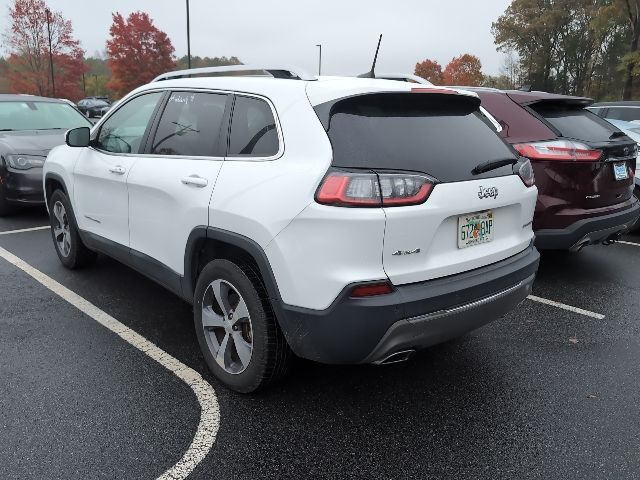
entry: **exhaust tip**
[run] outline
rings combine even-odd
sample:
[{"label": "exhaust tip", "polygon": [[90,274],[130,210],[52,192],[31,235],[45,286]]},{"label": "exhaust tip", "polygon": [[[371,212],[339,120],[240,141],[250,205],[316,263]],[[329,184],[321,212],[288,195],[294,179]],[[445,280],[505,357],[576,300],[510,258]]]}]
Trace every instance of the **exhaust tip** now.
[{"label": "exhaust tip", "polygon": [[385,365],[394,364],[398,363],[405,362],[411,358],[416,351],[413,348],[408,350],[404,350],[395,352],[380,360],[373,362],[374,364],[379,365]]}]

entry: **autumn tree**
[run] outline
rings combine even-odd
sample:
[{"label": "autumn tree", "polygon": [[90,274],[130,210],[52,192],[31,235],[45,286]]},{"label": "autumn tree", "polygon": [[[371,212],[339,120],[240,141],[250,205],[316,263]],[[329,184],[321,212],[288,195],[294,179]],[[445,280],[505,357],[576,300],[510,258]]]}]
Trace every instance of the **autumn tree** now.
[{"label": "autumn tree", "polygon": [[110,29],[111,38],[107,42],[107,49],[108,65],[112,73],[112,78],[107,86],[119,97],[141,85],[147,83],[160,74],[174,69],[176,65],[174,54],[175,50],[167,34],[156,27],[147,13],[138,11],[130,14],[126,20],[120,13],[113,13],[113,22]]},{"label": "autumn tree", "polygon": [[480,86],[483,81],[482,66],[479,58],[470,54],[463,54],[451,60],[445,68],[442,75],[444,85],[473,86]]},{"label": "autumn tree", "polygon": [[426,59],[425,60],[416,64],[415,71],[415,75],[419,76],[427,80],[436,85],[442,84],[442,80],[443,74],[441,65],[437,61]]},{"label": "autumn tree", "polygon": [[[49,12],[49,31],[47,27],[47,6],[43,0],[14,0],[9,9],[10,26],[3,36],[5,48],[9,54],[7,61],[7,76],[13,92],[62,97],[77,100],[82,97],[81,78],[85,68],[83,62],[84,52],[73,35],[72,23],[65,19],[60,12]],[[51,36],[51,49],[55,86],[52,82],[49,58],[49,32]]]}]

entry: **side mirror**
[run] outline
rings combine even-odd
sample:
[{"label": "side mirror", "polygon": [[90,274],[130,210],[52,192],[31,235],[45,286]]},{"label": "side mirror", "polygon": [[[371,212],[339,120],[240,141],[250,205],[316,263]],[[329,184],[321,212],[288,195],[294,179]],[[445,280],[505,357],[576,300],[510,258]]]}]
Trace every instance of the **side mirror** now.
[{"label": "side mirror", "polygon": [[80,127],[67,131],[65,139],[66,144],[71,147],[88,147],[90,143],[90,131],[89,127]]}]

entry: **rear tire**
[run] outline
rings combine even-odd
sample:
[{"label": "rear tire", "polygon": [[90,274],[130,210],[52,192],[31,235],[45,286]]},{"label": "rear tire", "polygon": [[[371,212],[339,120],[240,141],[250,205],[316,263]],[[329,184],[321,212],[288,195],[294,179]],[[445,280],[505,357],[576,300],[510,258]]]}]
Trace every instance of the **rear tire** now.
[{"label": "rear tire", "polygon": [[197,282],[194,301],[194,321],[198,340],[207,365],[216,378],[229,388],[241,393],[252,393],[270,386],[286,375],[291,362],[292,354],[280,329],[261,280],[251,266],[240,266],[228,260],[221,259],[212,261],[202,270]]},{"label": "rear tire", "polygon": [[80,237],[77,225],[71,205],[65,193],[60,190],[56,190],[52,195],[49,201],[49,211],[51,231],[54,247],[61,262],[67,269],[77,269],[89,265],[95,261],[97,253],[87,248],[82,241]]}]

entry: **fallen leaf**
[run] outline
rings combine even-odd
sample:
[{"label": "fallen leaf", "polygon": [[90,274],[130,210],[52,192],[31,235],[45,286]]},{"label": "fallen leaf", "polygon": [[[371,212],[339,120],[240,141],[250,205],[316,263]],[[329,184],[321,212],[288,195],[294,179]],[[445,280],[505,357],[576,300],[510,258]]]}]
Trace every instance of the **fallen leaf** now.
[{"label": "fallen leaf", "polygon": [[597,396],[592,394],[588,394],[586,397],[588,398],[586,399],[595,399],[599,398]]},{"label": "fallen leaf", "polygon": [[574,336],[575,337],[570,337],[569,340],[570,343],[575,344],[579,343],[578,339]]}]

